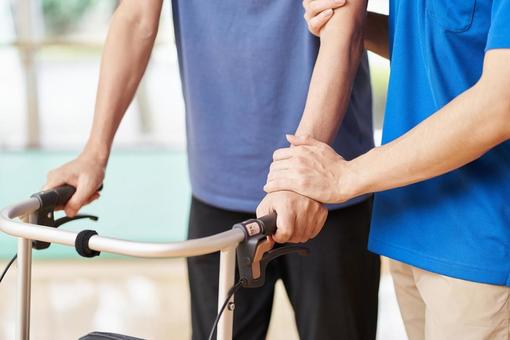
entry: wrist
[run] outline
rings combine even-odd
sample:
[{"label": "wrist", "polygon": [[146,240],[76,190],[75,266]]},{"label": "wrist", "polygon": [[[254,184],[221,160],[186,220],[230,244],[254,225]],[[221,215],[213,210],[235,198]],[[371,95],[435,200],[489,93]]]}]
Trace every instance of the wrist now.
[{"label": "wrist", "polygon": [[345,174],[346,174],[339,184],[338,184],[341,188],[339,192],[348,200],[365,194],[373,192],[370,182],[369,166],[365,164],[366,162],[365,154],[346,162],[346,169]]},{"label": "wrist", "polygon": [[79,156],[86,159],[102,165],[104,168],[107,165],[109,157],[110,152],[110,148],[107,144],[103,143],[96,143],[89,141],[86,145],[82,152]]}]

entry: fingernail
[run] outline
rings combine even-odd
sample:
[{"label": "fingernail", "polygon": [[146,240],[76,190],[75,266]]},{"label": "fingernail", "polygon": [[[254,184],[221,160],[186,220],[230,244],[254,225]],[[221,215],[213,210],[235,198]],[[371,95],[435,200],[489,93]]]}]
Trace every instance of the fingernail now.
[{"label": "fingernail", "polygon": [[327,10],[322,13],[324,17],[325,16],[326,17],[332,15],[333,11],[332,9],[329,9]]}]

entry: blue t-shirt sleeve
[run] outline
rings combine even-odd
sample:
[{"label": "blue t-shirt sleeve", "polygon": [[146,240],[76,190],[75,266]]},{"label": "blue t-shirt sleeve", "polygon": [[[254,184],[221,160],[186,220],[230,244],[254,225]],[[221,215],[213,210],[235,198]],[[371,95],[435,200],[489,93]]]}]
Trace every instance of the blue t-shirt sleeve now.
[{"label": "blue t-shirt sleeve", "polygon": [[491,18],[491,24],[488,35],[487,41],[486,50],[502,48],[510,48],[510,0],[494,0],[493,2]]}]

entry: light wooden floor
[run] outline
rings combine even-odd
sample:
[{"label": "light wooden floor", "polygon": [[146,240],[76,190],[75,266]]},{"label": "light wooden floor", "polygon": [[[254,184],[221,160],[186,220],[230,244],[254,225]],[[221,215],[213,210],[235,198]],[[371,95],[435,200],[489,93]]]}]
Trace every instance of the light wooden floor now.
[{"label": "light wooden floor", "polygon": [[[185,262],[180,260],[128,260],[35,261],[33,269],[31,340],[61,340],[76,339],[92,330],[112,331],[150,339],[188,339],[190,335],[189,309]],[[394,299],[392,287],[388,275],[384,274],[381,286],[381,308],[378,339],[405,339]],[[272,340],[280,339],[291,340],[298,339],[292,312],[282,285],[279,283],[276,290],[274,309],[269,333],[267,339]],[[16,269],[14,265],[8,275],[0,285],[0,339],[13,339],[15,308],[15,278]]]}]

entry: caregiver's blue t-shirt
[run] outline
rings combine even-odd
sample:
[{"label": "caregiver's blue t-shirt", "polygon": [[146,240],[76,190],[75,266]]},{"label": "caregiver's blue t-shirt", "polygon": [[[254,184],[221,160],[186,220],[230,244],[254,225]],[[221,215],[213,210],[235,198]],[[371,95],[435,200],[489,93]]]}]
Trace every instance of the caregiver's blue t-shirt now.
[{"label": "caregiver's blue t-shirt", "polygon": [[[285,139],[285,133],[294,133],[302,115],[311,75],[320,43],[307,30],[303,15],[302,1],[296,0],[173,0],[173,8],[175,31],[187,117],[187,143],[190,174],[193,194],[198,198],[210,204],[226,209],[253,212],[264,195],[263,189],[274,150],[288,145]],[[338,135],[333,145],[338,152],[348,159],[353,158],[373,147],[371,116],[371,95],[368,66],[365,54],[353,87],[350,106]]]},{"label": "caregiver's blue t-shirt", "polygon": [[[504,143],[485,154],[482,158],[446,175],[414,185],[377,194],[375,200],[374,213],[369,245],[372,251],[426,270],[462,279],[479,282],[510,286],[510,143]],[[387,143],[403,134],[435,112],[461,93],[476,83],[481,74],[485,50],[510,47],[510,0],[391,0],[390,7],[391,72],[385,120],[383,142]],[[463,137],[469,139],[469,134]]]}]

